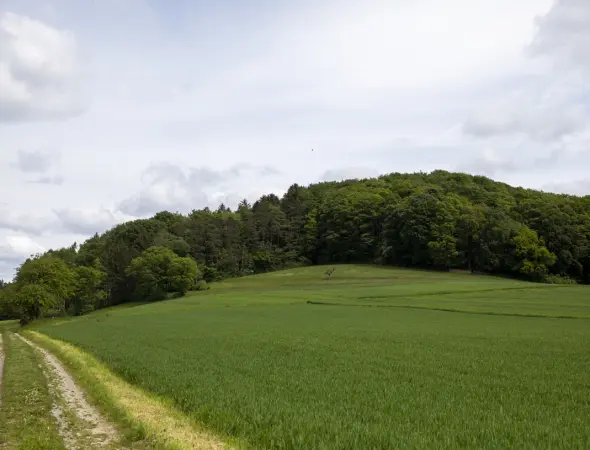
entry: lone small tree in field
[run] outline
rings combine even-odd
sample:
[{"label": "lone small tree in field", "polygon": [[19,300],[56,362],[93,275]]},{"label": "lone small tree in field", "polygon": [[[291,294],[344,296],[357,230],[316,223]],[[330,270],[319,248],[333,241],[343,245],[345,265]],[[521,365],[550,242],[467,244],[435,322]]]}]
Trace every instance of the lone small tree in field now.
[{"label": "lone small tree in field", "polygon": [[326,277],[327,275],[328,280],[330,280],[332,275],[335,270],[335,268],[330,268],[332,269],[328,269],[324,274]]}]

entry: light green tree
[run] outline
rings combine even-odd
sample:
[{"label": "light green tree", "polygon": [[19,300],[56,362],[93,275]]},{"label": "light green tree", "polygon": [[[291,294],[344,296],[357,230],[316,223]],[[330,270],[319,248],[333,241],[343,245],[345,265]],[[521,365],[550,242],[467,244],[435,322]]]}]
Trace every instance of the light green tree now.
[{"label": "light green tree", "polygon": [[544,246],[544,242],[540,239],[535,231],[527,227],[523,227],[520,231],[518,235],[513,238],[513,242],[515,246],[515,257],[517,261],[515,269],[534,280],[541,281],[545,278],[548,273],[549,267],[553,265],[556,261],[556,255],[552,253]]},{"label": "light green tree", "polygon": [[154,300],[164,298],[167,293],[174,292],[183,295],[194,286],[198,278],[199,272],[196,262],[191,257],[179,257],[171,250],[164,247],[154,246],[149,248],[133,260],[127,269],[126,274],[135,280],[135,298]]},{"label": "light green tree", "polygon": [[31,283],[20,287],[14,298],[15,303],[19,316],[21,324],[26,324],[41,317],[45,311],[56,306],[59,302],[47,287],[41,284]]},{"label": "light green tree", "polygon": [[45,254],[40,256],[28,259],[17,271],[15,282],[17,291],[21,291],[28,285],[34,284],[44,288],[50,295],[52,299],[51,306],[57,313],[68,309],[68,303],[75,293],[76,285],[76,276],[74,271],[59,257],[49,254]]}]

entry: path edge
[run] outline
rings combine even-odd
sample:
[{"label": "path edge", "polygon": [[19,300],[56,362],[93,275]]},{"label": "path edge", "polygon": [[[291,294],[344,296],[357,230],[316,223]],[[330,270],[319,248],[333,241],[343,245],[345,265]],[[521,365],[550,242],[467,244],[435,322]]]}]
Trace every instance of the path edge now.
[{"label": "path edge", "polygon": [[21,330],[21,334],[49,352],[60,361],[94,404],[107,417],[122,428],[122,434],[131,441],[145,440],[159,449],[168,450],[201,449],[234,449],[243,447],[238,441],[221,438],[203,429],[199,429],[189,417],[174,408],[164,400],[141,389],[125,381],[116,375],[105,365],[88,353],[73,345],[32,330]]}]

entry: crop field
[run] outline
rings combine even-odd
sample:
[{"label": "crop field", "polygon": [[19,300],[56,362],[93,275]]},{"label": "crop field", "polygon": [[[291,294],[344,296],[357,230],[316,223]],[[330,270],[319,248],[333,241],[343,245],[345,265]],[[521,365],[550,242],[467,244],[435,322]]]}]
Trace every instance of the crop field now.
[{"label": "crop field", "polygon": [[324,267],[303,268],[216,283],[210,291],[193,293],[184,298],[127,308],[104,310],[76,319],[47,322],[36,327],[38,331],[76,345],[90,352],[127,380],[170,401],[197,422],[222,437],[232,437],[250,448],[347,449],[398,448],[590,448],[590,291],[589,287],[541,285],[490,277],[357,266],[338,266],[331,280],[323,279]]}]

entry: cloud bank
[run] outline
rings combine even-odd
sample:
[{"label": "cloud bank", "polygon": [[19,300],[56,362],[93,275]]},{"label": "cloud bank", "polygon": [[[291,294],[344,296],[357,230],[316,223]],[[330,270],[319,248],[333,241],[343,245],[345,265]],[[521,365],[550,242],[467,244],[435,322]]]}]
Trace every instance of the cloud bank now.
[{"label": "cloud bank", "polygon": [[15,264],[33,251],[71,244],[128,219],[148,216],[160,210],[187,212],[201,207],[233,206],[244,197],[251,201],[267,192],[283,193],[290,184],[373,176],[384,173],[442,169],[482,174],[516,185],[583,195],[590,194],[588,171],[590,159],[590,2],[583,0],[510,0],[395,1],[256,2],[245,4],[178,0],[172,9],[164,0],[101,1],[83,4],[74,0],[4,0],[0,5],[0,188],[3,193],[0,209],[0,277],[11,278]]}]

